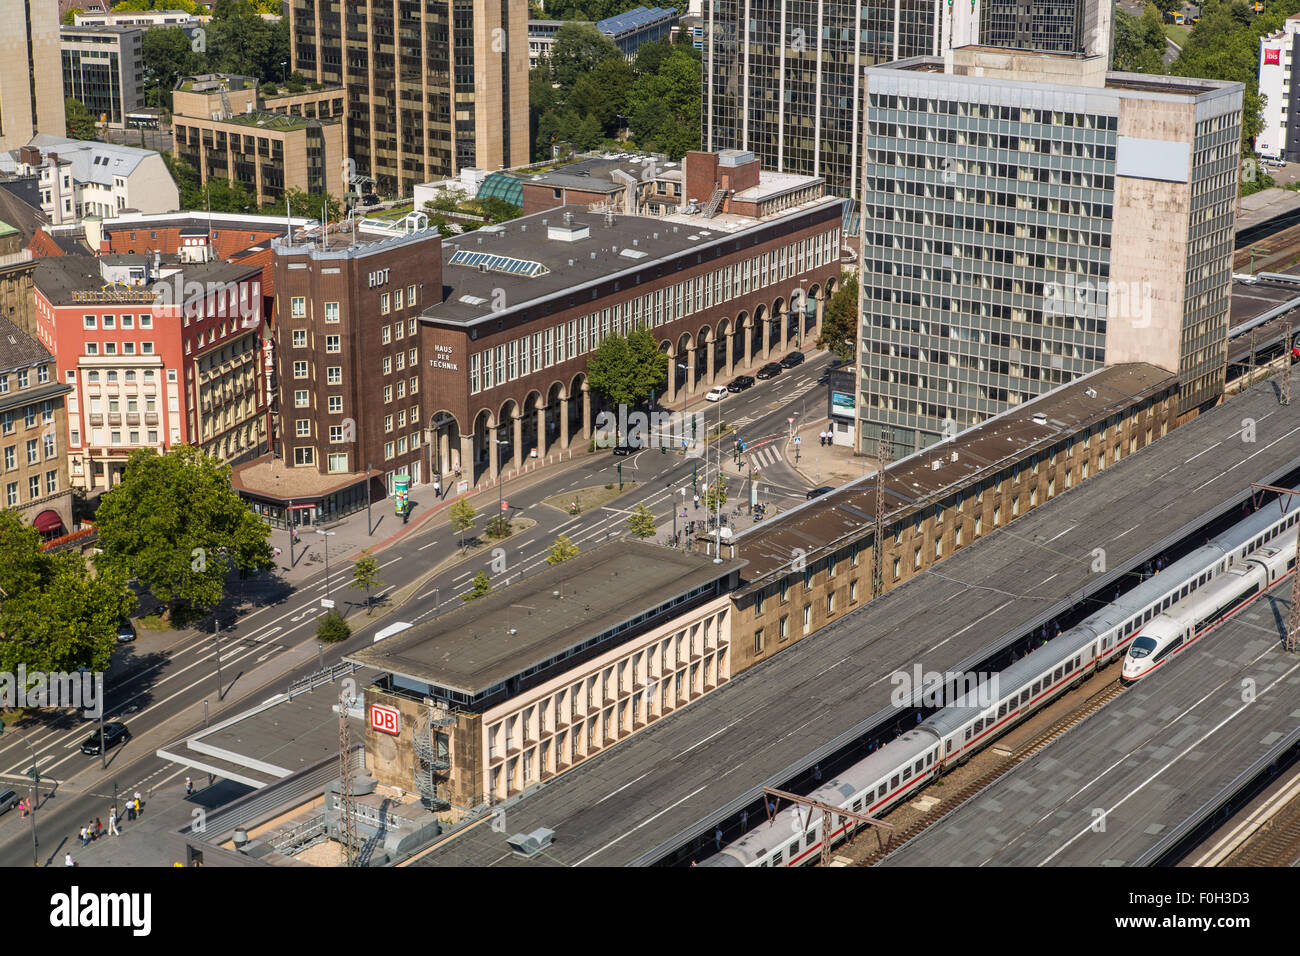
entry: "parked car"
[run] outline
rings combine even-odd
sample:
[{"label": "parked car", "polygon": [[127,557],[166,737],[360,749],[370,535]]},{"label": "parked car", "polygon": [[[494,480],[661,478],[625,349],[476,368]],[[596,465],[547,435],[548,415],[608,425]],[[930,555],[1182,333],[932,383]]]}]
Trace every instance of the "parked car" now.
[{"label": "parked car", "polygon": [[717,402],[728,396],[729,387],[725,385],[715,385],[706,393],[705,400],[712,402]]},{"label": "parked car", "polygon": [[790,369],[795,367],[805,361],[804,353],[796,351],[788,354],[780,360],[780,366],[785,369]]},{"label": "parked car", "polygon": [[18,794],[12,789],[0,790],[0,815],[15,807],[19,800]]},{"label": "parked car", "polygon": [[[118,722],[110,722],[105,724],[103,728],[104,746],[109,749],[131,739],[131,735],[125,724]],[[81,745],[81,753],[89,755],[100,755],[100,733],[98,729]]]},{"label": "parked car", "polygon": [[119,643],[129,643],[136,639],[137,633],[134,625],[129,618],[124,618],[118,625],[116,633],[116,638]]},{"label": "parked car", "polygon": [[806,497],[809,500],[817,498],[828,493],[834,489],[830,486],[824,486],[812,489],[807,492]]},{"label": "parked car", "polygon": [[629,455],[636,450],[625,442],[623,442],[614,447],[612,451],[615,456],[625,456]]},{"label": "parked car", "polygon": [[773,378],[782,373],[782,366],[776,362],[772,362],[764,365],[757,371],[756,376],[759,380],[764,380]]},{"label": "parked car", "polygon": [[754,386],[755,380],[753,376],[746,375],[742,375],[734,378],[726,387],[728,392],[733,393],[737,393]]}]

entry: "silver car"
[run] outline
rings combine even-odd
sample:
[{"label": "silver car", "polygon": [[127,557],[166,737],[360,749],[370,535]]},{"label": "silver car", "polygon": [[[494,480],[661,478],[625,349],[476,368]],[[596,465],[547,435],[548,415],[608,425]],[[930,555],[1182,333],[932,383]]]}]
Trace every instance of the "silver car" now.
[{"label": "silver car", "polygon": [[19,801],[19,796],[14,790],[10,789],[0,790],[0,815],[14,808]]}]

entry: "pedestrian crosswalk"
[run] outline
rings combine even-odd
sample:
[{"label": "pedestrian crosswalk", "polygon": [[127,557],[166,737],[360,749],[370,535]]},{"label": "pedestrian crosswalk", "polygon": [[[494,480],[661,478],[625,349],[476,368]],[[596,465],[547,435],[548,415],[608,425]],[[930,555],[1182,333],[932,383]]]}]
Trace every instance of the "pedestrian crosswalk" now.
[{"label": "pedestrian crosswalk", "polygon": [[778,447],[774,445],[769,445],[754,450],[748,453],[751,463],[757,471],[774,465],[783,458]]}]

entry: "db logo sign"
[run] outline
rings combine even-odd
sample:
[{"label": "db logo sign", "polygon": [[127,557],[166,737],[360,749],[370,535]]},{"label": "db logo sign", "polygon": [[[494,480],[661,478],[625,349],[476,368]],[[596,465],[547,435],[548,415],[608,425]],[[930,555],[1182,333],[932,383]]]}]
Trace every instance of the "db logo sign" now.
[{"label": "db logo sign", "polygon": [[369,715],[368,719],[369,725],[373,730],[393,735],[400,735],[400,713],[397,709],[373,703],[369,708]]}]

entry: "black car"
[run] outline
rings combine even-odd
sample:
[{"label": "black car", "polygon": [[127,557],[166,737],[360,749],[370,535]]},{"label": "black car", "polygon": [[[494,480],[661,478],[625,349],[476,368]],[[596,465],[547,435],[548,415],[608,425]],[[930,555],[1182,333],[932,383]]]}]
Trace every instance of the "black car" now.
[{"label": "black car", "polygon": [[797,351],[788,354],[779,361],[782,368],[787,369],[793,368],[805,361],[805,357],[803,353]]},{"label": "black car", "polygon": [[728,393],[737,393],[752,387],[755,383],[754,377],[747,375],[742,375],[734,378],[727,386]]},{"label": "black car", "polygon": [[[105,723],[103,728],[104,746],[109,749],[132,738],[130,732],[124,724],[117,722]],[[89,755],[100,755],[100,733],[98,729],[81,745],[81,753]]]},{"label": "black car", "polygon": [[630,455],[633,451],[637,450],[625,443],[620,443],[612,449],[614,456],[625,456]]},{"label": "black car", "polygon": [[117,627],[116,638],[119,643],[129,643],[136,639],[137,633],[132,622],[128,618],[122,620]]},{"label": "black car", "polygon": [[773,378],[782,373],[783,369],[780,363],[772,362],[763,366],[757,371],[756,376],[759,380],[764,380]]},{"label": "black car", "polygon": [[806,497],[809,500],[817,498],[828,493],[834,489],[830,486],[824,486],[812,489],[807,492]]}]

